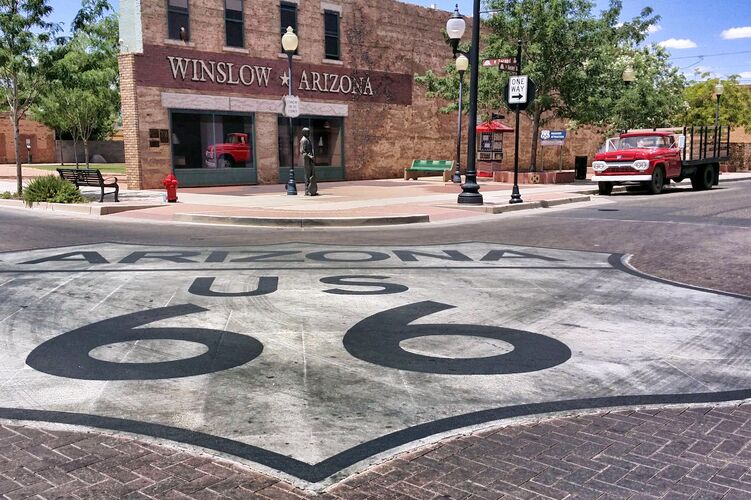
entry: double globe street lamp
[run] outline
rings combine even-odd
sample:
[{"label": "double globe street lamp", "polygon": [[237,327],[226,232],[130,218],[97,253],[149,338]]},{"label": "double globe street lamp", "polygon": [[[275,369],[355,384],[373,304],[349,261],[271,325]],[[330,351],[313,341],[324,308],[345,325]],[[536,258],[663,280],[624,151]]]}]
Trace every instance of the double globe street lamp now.
[{"label": "double globe street lamp", "polygon": [[[282,47],[288,58],[288,102],[291,101],[293,84],[292,71],[292,62],[293,56],[298,47],[298,38],[292,27],[287,27],[286,33],[282,37]],[[285,112],[288,116],[288,122],[290,165],[288,180],[286,187],[287,195],[297,195],[294,167],[295,162],[294,159],[295,154],[294,149],[293,117],[285,110]]]},{"label": "double globe street lamp", "polygon": [[[459,58],[463,56],[471,67],[470,78],[470,100],[468,130],[467,163],[465,182],[461,185],[463,192],[459,194],[457,202],[461,204],[483,204],[483,196],[478,192],[480,188],[476,180],[476,168],[475,163],[476,149],[477,104],[478,86],[480,15],[480,0],[473,0],[473,19],[471,45],[469,56],[458,49],[459,41],[463,35],[466,27],[466,23],[456,7],[454,12],[447,22],[446,28],[454,55],[457,59],[456,64],[459,71],[459,64],[465,65],[463,60],[460,64]],[[463,72],[460,72],[460,104],[462,97],[462,82]],[[457,155],[457,173],[459,168],[459,155]],[[459,121],[461,119],[461,103],[460,105]],[[452,180],[456,181],[456,174]],[[461,129],[459,129],[459,137],[461,134]],[[459,152],[460,143],[457,148]]]}]

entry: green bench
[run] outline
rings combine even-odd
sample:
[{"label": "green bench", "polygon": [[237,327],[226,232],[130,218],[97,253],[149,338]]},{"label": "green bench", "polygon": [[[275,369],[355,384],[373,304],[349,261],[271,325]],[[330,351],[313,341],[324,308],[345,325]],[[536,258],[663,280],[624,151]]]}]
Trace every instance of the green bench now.
[{"label": "green bench", "polygon": [[443,181],[446,182],[450,181],[453,175],[454,161],[450,160],[413,160],[413,161],[410,167],[404,169],[404,180],[417,179],[421,172],[440,173],[443,177]]}]

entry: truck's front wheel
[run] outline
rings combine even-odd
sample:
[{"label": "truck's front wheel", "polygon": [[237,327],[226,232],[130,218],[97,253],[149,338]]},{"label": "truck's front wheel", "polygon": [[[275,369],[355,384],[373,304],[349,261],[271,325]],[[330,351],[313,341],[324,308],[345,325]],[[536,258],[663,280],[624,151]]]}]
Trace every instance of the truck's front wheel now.
[{"label": "truck's front wheel", "polygon": [[598,182],[598,186],[599,194],[602,195],[606,195],[606,196],[611,194],[613,189],[613,183],[611,182]]},{"label": "truck's front wheel", "polygon": [[663,188],[665,180],[665,176],[663,167],[657,165],[653,172],[651,181],[647,181],[647,189],[650,194],[660,194]]},{"label": "truck's front wheel", "polygon": [[711,189],[714,183],[715,172],[712,165],[705,165],[691,177],[691,182],[693,190],[706,190]]}]

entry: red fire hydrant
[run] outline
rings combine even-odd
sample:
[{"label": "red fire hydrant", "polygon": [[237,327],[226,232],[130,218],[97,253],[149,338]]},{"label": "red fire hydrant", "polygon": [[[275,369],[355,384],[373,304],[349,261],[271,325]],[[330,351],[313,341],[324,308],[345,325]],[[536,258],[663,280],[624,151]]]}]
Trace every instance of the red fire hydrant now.
[{"label": "red fire hydrant", "polygon": [[172,172],[163,180],[163,185],[165,186],[167,194],[166,196],[168,202],[177,202],[177,191],[178,181]]}]

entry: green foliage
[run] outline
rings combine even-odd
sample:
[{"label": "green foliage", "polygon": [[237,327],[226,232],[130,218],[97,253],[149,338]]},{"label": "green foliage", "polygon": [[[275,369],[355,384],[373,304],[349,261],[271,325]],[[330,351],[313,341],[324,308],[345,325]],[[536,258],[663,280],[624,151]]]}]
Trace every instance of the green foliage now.
[{"label": "green foliage", "polygon": [[50,175],[36,178],[29,182],[22,194],[24,200],[27,205],[37,202],[70,203],[82,203],[86,201],[78,189],[74,184],[54,175]]},{"label": "green foliage", "polygon": [[20,195],[22,188],[22,179],[19,128],[20,121],[37,97],[44,84],[44,73],[38,62],[43,56],[59,29],[57,25],[49,23],[46,19],[52,10],[47,0],[1,0],[0,8],[0,111],[8,111],[14,130],[17,182],[17,190]]},{"label": "green foliage", "polygon": [[5,199],[5,200],[18,198],[17,197],[18,195],[14,193],[8,192],[10,191],[6,191],[1,194],[0,195],[0,199]]},{"label": "green foliage", "polygon": [[617,130],[637,128],[650,128],[683,125],[682,121],[675,122],[675,116],[685,108],[682,95],[686,84],[685,78],[678,69],[670,64],[668,51],[656,46],[633,51],[630,56],[623,57],[635,70],[636,78],[634,82],[622,88],[614,95],[604,96],[605,102],[610,102],[607,124]]},{"label": "green foliage", "polygon": [[111,13],[108,3],[101,0],[86,0],[73,25],[74,30],[71,38],[66,40],[52,51],[44,63],[47,69],[49,89],[33,109],[35,119],[60,132],[66,132],[83,141],[86,150],[90,139],[105,139],[112,134],[119,110],[119,76],[117,62],[117,47],[118,29],[116,16]]},{"label": "green foliage", "polygon": [[[522,42],[522,73],[530,76],[537,88],[535,102],[525,110],[533,121],[532,140],[532,168],[536,160],[537,139],[540,126],[553,117],[569,119],[573,123],[577,123],[616,128],[625,122],[638,126],[655,126],[659,117],[669,120],[676,107],[676,97],[681,95],[683,78],[668,64],[666,51],[656,48],[642,49],[638,48],[648,35],[648,29],[660,19],[647,6],[640,15],[624,23],[618,22],[622,7],[620,0],[611,0],[608,8],[594,15],[594,2],[587,0],[487,0],[486,7],[495,13],[485,20],[484,38],[481,44],[481,59],[516,56],[518,40]],[[509,76],[493,68],[480,68],[478,107],[488,114],[505,106],[502,93]],[[446,77],[430,72],[416,77],[417,83],[426,86],[429,96],[442,98],[454,102],[458,97],[458,76],[452,64],[446,67]],[[627,64],[631,64],[637,74],[637,83],[625,89],[621,75]],[[442,111],[456,110],[456,104],[449,104]]]},{"label": "green foliage", "polygon": [[[709,75],[704,73],[699,75],[706,80],[690,84],[683,92],[684,105],[677,114],[676,123],[689,126],[694,125],[714,125],[715,115],[717,107],[717,100],[715,94],[715,85],[719,83],[719,79],[708,79]],[[751,133],[751,91],[746,87],[739,85],[738,76],[734,75],[722,81],[723,93],[720,100],[719,117],[719,124],[724,125],[741,126]]]}]

